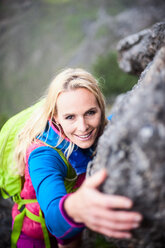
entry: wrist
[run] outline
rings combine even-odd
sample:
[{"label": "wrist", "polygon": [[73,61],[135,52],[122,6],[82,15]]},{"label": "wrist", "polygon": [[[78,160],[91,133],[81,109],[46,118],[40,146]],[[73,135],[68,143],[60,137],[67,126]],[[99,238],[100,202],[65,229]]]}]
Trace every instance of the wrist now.
[{"label": "wrist", "polygon": [[76,216],[76,209],[74,199],[74,197],[72,193],[68,194],[63,197],[62,198],[60,202],[60,209],[62,214],[65,219],[71,226],[76,227],[84,227],[84,224],[80,222],[82,221]]}]

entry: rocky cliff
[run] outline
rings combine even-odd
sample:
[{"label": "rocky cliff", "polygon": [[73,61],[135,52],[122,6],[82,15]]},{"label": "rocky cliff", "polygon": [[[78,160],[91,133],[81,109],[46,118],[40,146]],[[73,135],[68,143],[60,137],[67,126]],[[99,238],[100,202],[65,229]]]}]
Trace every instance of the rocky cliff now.
[{"label": "rocky cliff", "polygon": [[[125,70],[135,72],[140,72],[145,68],[141,75],[137,84],[132,90],[121,97],[115,103],[111,111],[113,115],[112,121],[108,125],[98,144],[97,154],[93,162],[89,165],[88,174],[92,174],[96,171],[103,167],[107,168],[108,174],[108,178],[102,186],[101,190],[109,194],[116,194],[128,196],[134,201],[133,209],[142,213],[144,218],[141,227],[133,231],[133,238],[128,241],[115,240],[115,243],[121,248],[163,248],[165,241],[165,189],[164,185],[165,177],[165,105],[165,35],[165,23],[159,23],[149,30],[142,31],[138,34],[123,40],[119,43],[120,62]],[[142,33],[141,39],[139,38]]]}]

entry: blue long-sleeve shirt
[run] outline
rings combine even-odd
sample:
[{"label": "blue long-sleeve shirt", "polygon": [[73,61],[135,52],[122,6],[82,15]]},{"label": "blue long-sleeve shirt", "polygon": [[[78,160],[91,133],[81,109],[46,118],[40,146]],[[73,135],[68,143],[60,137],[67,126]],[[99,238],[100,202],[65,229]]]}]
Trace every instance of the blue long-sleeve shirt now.
[{"label": "blue long-sleeve shirt", "polygon": [[[63,205],[62,202],[67,193],[64,183],[65,178],[67,175],[67,166],[62,159],[57,151],[52,148],[48,146],[43,146],[35,149],[30,153],[28,161],[29,171],[32,183],[35,190],[37,199],[42,210],[44,214],[45,220],[47,227],[52,234],[56,236],[57,239],[67,240],[72,238],[76,235],[81,232],[84,226],[80,223],[76,223],[69,218],[63,209]],[[76,148],[70,157],[69,161],[72,165],[75,170],[77,175],[81,175],[82,173],[86,172],[86,168],[88,163],[91,159],[92,151],[89,149],[84,149]],[[58,143],[58,134],[53,126],[49,126],[45,131],[44,135],[40,139],[45,142],[49,145],[54,146]],[[64,152],[67,146],[65,139],[60,145],[60,149]]]},{"label": "blue long-sleeve shirt", "polygon": [[[66,196],[67,196],[67,192],[64,183],[65,178],[67,175],[67,166],[62,159],[57,151],[50,147],[49,146],[56,147],[64,153],[69,144],[68,140],[63,140],[63,142],[58,146],[59,134],[55,128],[49,121],[47,127],[41,138],[40,136],[37,138],[46,143],[48,146],[43,146],[37,148],[31,152],[28,160],[29,170],[30,175],[33,186],[35,190],[37,199],[42,210],[45,218],[46,224],[50,232],[62,243],[61,240],[69,240],[82,231],[84,225],[80,223],[76,223],[68,217],[63,208],[63,202]],[[78,177],[79,176],[86,173],[87,165],[92,158],[93,151],[92,148],[88,149],[82,149],[76,146],[73,151],[69,158],[69,163],[72,165]],[[109,121],[112,117],[112,115],[108,117]]]}]

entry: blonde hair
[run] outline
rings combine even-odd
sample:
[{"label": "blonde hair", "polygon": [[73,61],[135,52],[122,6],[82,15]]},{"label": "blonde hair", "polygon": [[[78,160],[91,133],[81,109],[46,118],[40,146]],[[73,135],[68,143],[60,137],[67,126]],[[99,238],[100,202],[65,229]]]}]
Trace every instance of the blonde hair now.
[{"label": "blonde hair", "polygon": [[[58,96],[61,92],[64,92],[70,90],[74,90],[80,88],[85,88],[92,92],[96,98],[101,111],[101,121],[100,126],[99,135],[101,135],[105,126],[107,122],[105,115],[105,103],[104,98],[102,94],[98,85],[98,81],[88,72],[82,69],[78,68],[70,68],[63,71],[56,76],[53,80],[48,88],[46,95],[42,98],[42,103],[37,110],[33,113],[31,117],[28,121],[25,126],[21,131],[19,135],[18,143],[16,147],[15,154],[16,166],[20,175],[24,176],[25,163],[26,151],[29,146],[35,139],[38,135],[42,136],[47,124],[48,119],[55,124],[59,130],[60,128],[55,121],[54,117],[57,113],[57,108],[56,104]],[[72,152],[74,148],[74,145],[71,141],[67,151],[67,159]],[[58,144],[62,142],[63,138],[60,138]]]}]

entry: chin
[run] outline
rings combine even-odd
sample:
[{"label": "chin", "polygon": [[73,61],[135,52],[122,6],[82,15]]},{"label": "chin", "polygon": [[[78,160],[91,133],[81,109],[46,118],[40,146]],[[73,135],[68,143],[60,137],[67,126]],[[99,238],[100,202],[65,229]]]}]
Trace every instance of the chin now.
[{"label": "chin", "polygon": [[76,145],[82,149],[86,149],[90,148],[93,144],[95,142],[90,142],[88,143],[84,144],[86,143],[82,144],[78,144]]}]

